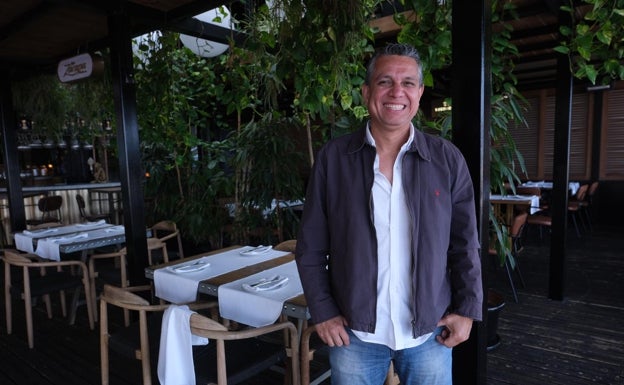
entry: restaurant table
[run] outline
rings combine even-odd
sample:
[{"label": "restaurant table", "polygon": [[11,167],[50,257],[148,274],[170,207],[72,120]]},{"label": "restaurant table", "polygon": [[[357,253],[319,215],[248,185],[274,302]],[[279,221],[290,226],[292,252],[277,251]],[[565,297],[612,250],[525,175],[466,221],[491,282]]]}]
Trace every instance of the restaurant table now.
[{"label": "restaurant table", "polygon": [[492,194],[490,197],[490,202],[494,207],[494,213],[497,218],[503,218],[505,225],[511,225],[513,217],[514,206],[528,206],[529,213],[532,214],[540,210],[540,200],[539,196],[533,195],[504,195]]},{"label": "restaurant table", "polygon": [[125,230],[123,226],[112,225],[103,221],[74,224],[46,229],[30,230],[26,230],[14,234],[15,243],[17,249],[25,252],[34,253],[43,258],[55,260],[60,260],[60,255],[75,252],[82,252],[82,256],[83,262],[86,258],[86,254],[90,250],[106,246],[122,244],[125,242]]},{"label": "restaurant table", "polygon": [[[86,263],[89,251],[101,247],[113,245],[122,245],[125,241],[125,230],[123,226],[113,225],[102,221],[73,224],[45,229],[27,230],[14,234],[16,248],[22,251],[36,254],[43,258],[59,261],[62,254],[81,252],[81,260]],[[78,299],[78,295],[74,295],[69,318],[71,323],[75,321],[76,309],[82,303]]]},{"label": "restaurant table", "polygon": [[[526,181],[519,186],[524,187],[537,187],[544,190],[553,190],[553,182],[541,181],[534,182],[532,181]],[[570,192],[570,195],[575,195],[580,187],[580,182],[568,182],[568,188]]]},{"label": "restaurant table", "polygon": [[[203,259],[215,267],[217,262],[220,258],[229,257],[238,261],[230,261],[230,266],[226,268],[218,267],[221,271],[216,275],[210,272],[211,267],[204,269],[206,279],[197,278],[196,293],[219,297],[219,288],[236,281],[240,281],[241,286],[245,279],[253,279],[255,275],[263,273],[269,276],[273,274],[270,270],[293,261],[294,257],[293,253],[272,251],[275,253],[263,257],[261,253],[256,256],[235,257],[242,251],[254,249],[250,246],[232,246],[224,248],[159,265],[150,266],[145,269],[145,277],[155,280],[155,275],[158,269],[169,269],[199,261]],[[284,300],[282,308],[282,315],[307,321],[309,315],[303,294],[302,289],[300,293]],[[298,274],[289,277],[288,286],[300,285]],[[157,293],[159,290],[158,283],[155,282]],[[183,276],[190,275],[185,273],[176,275]]]},{"label": "restaurant table", "polygon": [[[207,273],[208,278],[199,280],[195,285],[198,293],[217,297],[220,308],[229,304],[223,301],[227,298],[234,298],[230,301],[238,301],[240,297],[235,298],[225,295],[227,287],[248,285],[258,282],[261,277],[269,278],[275,275],[282,275],[285,270],[289,280],[286,288],[300,284],[298,273],[293,274],[294,260],[294,254],[287,252],[274,254],[269,258],[250,258],[239,260],[239,266],[230,268],[226,271],[215,275]],[[250,246],[241,246],[237,245],[158,265],[150,266],[145,269],[145,276],[149,279],[153,279],[158,292],[158,286],[155,277],[159,270],[168,269],[174,269],[178,266],[201,266],[201,264],[212,263],[203,270],[208,270],[216,260],[225,256],[235,257],[240,251],[254,249]],[[281,317],[296,319],[299,332],[299,338],[309,338],[309,333],[303,333],[310,316],[302,289],[299,293],[283,300],[281,307]],[[309,371],[310,367],[309,362],[312,358],[312,351],[308,350],[301,350],[301,376],[309,381],[310,377]],[[331,375],[331,370],[324,370],[308,384],[319,384]],[[248,310],[259,313],[265,313],[267,309],[258,310],[251,306],[246,306],[251,302],[244,302],[235,311]],[[244,301],[253,301],[254,296],[250,294]],[[262,304],[265,299],[259,296],[255,298]],[[241,320],[235,317],[231,320],[237,321]],[[267,322],[266,318],[260,322]]]}]

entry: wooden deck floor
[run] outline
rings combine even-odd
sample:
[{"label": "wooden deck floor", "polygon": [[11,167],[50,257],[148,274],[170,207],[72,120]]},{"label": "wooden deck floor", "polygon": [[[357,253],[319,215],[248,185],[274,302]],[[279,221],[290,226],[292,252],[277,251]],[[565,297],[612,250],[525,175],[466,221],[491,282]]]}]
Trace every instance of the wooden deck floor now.
[{"label": "wooden deck floor", "polygon": [[502,342],[499,348],[488,353],[488,385],[513,384],[529,385],[534,384],[565,385],[588,384],[624,384],[624,229],[598,229],[579,240],[573,233],[568,237],[567,256],[567,275],[569,280],[564,301],[548,300],[549,241],[541,243],[535,240],[536,234],[529,233],[529,244],[520,261],[520,266],[527,286],[519,291],[519,303],[514,303],[506,276],[502,270],[488,274],[490,281],[505,294],[507,301],[500,318],[499,331]]},{"label": "wooden deck floor", "polygon": [[[598,230],[580,241],[570,236],[567,250],[569,283],[565,301],[548,300],[548,243],[530,242],[521,261],[521,266],[527,285],[519,290],[520,302],[514,304],[504,270],[488,271],[488,281],[506,296],[507,301],[499,322],[499,332],[502,342],[498,348],[488,353],[488,385],[510,384],[529,385],[533,384],[566,385],[595,384],[624,385],[624,229]],[[28,349],[23,321],[23,307],[19,305],[14,307],[14,332],[10,336],[6,334],[4,305],[0,310],[0,384],[72,385],[100,384],[98,331],[88,330],[85,308],[81,308],[75,326],[70,326],[57,313],[52,320],[48,320],[42,308],[35,307],[35,349]],[[111,385],[141,384],[139,362],[113,358],[111,362]],[[245,385],[281,384],[281,376],[268,372]]]}]

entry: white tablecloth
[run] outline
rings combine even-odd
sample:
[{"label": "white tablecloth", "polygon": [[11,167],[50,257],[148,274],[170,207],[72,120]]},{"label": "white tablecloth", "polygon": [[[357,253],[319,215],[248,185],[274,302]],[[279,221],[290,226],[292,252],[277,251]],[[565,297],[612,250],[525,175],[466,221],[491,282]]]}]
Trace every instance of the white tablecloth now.
[{"label": "white tablecloth", "polygon": [[[20,233],[16,233],[14,237],[17,250],[24,251],[30,253],[35,253],[43,258],[60,261],[60,255],[59,248],[60,244],[84,240],[84,238],[95,239],[109,236],[111,231],[121,233],[125,232],[123,226],[112,226],[103,220],[95,222],[88,222],[46,229],[32,230],[25,230]],[[37,243],[36,249],[34,243],[35,239]]]},{"label": "white tablecloth", "polygon": [[[233,282],[220,286],[218,292],[220,315],[224,318],[255,327],[270,325],[278,319],[282,311],[284,301],[304,293],[299,277],[295,260]],[[243,285],[250,285],[276,276],[289,278],[286,284],[273,290],[253,291],[244,290]]]},{"label": "white tablecloth", "polygon": [[[253,247],[247,246],[235,249],[209,256],[202,257],[202,261],[207,261],[210,265],[195,272],[174,272],[175,265],[155,270],[154,275],[155,292],[156,296],[169,302],[178,304],[192,302],[196,300],[199,282],[231,271],[289,254],[288,252],[278,251],[272,249],[264,253],[251,256],[241,255],[241,251],[253,249]],[[186,263],[194,263],[198,260],[194,260]]]},{"label": "white tablecloth", "polygon": [[[526,187],[537,187],[545,189],[552,189],[553,187],[553,182],[537,181],[539,182],[537,182],[528,181],[520,185]],[[569,182],[569,190],[571,195],[575,195],[578,190],[580,186],[580,182]]]}]

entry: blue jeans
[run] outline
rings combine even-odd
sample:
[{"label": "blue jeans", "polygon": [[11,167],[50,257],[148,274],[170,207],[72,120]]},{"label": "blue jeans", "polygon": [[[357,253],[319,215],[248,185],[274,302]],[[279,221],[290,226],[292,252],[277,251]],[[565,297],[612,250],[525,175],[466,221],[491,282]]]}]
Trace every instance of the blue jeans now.
[{"label": "blue jeans", "polygon": [[330,348],[331,379],[332,385],[383,385],[391,360],[399,377],[401,385],[452,385],[452,350],[437,342],[435,337],[443,330],[439,327],[426,342],[416,347],[395,351],[384,345],[362,342],[348,329],[350,345]]}]

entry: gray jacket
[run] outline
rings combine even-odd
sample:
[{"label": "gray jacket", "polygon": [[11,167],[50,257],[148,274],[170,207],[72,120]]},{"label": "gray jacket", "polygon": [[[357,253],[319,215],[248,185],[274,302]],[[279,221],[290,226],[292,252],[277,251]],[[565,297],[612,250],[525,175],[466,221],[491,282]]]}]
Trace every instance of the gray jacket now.
[{"label": "gray jacket", "polygon": [[[340,315],[344,316],[352,329],[367,332],[374,332],[376,323],[377,277],[377,241],[374,227],[371,191],[374,177],[375,148],[365,142],[365,128],[331,140],[318,153],[308,186],[304,211],[297,240],[296,260],[306,299],[313,322],[318,323]],[[403,159],[403,182],[412,224],[412,320],[414,336],[419,336],[434,330],[437,323],[445,313],[451,312],[481,321],[483,295],[473,187],[463,156],[453,144],[446,140],[415,130],[414,141]]]}]

